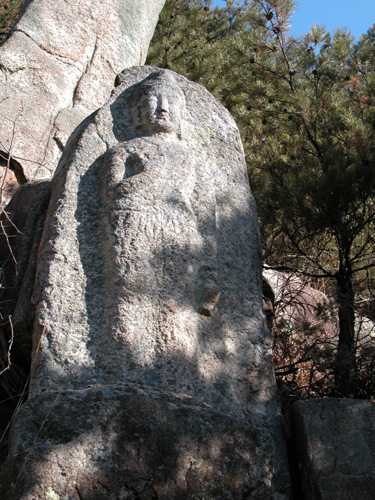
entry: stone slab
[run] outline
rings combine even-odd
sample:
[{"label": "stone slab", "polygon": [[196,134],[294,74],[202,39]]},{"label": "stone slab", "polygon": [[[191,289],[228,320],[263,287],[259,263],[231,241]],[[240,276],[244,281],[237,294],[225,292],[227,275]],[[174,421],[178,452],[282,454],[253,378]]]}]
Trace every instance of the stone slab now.
[{"label": "stone slab", "polygon": [[299,401],[292,406],[291,412],[292,432],[301,472],[302,483],[306,500],[371,500],[375,498],[375,404],[370,401],[332,398],[333,399]]}]

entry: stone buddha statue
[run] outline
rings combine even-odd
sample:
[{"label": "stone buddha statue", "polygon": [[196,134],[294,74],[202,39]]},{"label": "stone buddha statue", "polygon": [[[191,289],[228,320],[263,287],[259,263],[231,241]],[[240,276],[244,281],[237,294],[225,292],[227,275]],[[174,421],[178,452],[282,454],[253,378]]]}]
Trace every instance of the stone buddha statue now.
[{"label": "stone buddha statue", "polygon": [[[212,220],[202,222],[197,215],[199,200],[195,152],[189,150],[182,134],[185,105],[184,95],[171,73],[162,70],[153,73],[135,88],[131,101],[130,111],[134,136],[129,140],[120,142],[106,153],[101,164],[100,171],[103,233],[102,249],[106,268],[105,274],[111,278],[107,288],[102,324],[103,350],[110,350],[112,360],[114,353],[118,361],[107,368],[117,380],[122,377],[127,381],[147,383],[164,389],[193,394],[199,383],[199,368],[193,360],[196,358],[203,318],[212,316],[220,294],[217,277],[214,206],[207,193],[205,204],[212,204]],[[209,228],[209,234],[205,234],[203,225]]]}]

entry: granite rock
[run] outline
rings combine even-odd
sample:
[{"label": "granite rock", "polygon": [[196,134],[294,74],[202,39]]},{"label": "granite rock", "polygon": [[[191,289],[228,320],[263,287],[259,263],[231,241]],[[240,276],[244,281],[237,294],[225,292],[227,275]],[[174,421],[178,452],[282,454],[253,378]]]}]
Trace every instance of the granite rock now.
[{"label": "granite rock", "polygon": [[0,113],[1,117],[0,136],[4,157],[11,150],[13,160],[22,171],[27,180],[50,179],[56,167],[67,140],[75,128],[81,121],[107,101],[113,86],[116,75],[126,67],[143,64],[154,29],[165,0],[82,0],[78,2],[65,0],[54,2],[47,0],[29,0],[25,4],[22,14],[14,26],[9,36],[0,48]]},{"label": "granite rock", "polygon": [[[280,489],[282,477],[275,477],[274,465],[270,459],[271,451],[275,446],[266,423],[263,429],[250,420],[244,421],[218,411],[207,405],[198,404],[192,397],[132,386],[116,386],[94,387],[70,391],[47,392],[32,398],[18,413],[13,426],[13,436],[17,433],[17,439],[11,439],[11,458],[3,472],[8,490],[2,498],[10,491],[13,498],[26,500],[64,498],[78,500],[165,499],[233,499],[269,500],[287,498]],[[20,470],[22,474],[15,476],[13,472]],[[275,480],[280,482],[276,492]],[[14,478],[10,485],[7,480]]]}]

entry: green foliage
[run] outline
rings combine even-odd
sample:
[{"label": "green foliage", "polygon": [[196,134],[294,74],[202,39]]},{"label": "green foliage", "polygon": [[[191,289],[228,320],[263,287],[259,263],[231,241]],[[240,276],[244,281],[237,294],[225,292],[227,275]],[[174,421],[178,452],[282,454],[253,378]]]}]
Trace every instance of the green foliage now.
[{"label": "green foliage", "polygon": [[315,278],[329,278],[335,282],[339,321],[339,340],[335,371],[337,392],[342,395],[353,392],[353,376],[356,370],[355,345],[355,276],[374,267],[375,257],[373,250],[375,215],[374,192],[375,182],[373,78],[367,64],[364,72],[350,33],[338,30],[332,38],[320,27],[313,27],[311,32],[298,41],[288,40],[283,31],[276,34],[282,54],[279,64],[262,63],[266,76],[276,87],[276,99],[282,97],[285,104],[284,117],[280,114],[276,121],[269,118],[262,122],[263,154],[258,156],[259,177],[257,195],[261,218],[264,250],[268,263],[277,266],[283,265],[290,270]]}]

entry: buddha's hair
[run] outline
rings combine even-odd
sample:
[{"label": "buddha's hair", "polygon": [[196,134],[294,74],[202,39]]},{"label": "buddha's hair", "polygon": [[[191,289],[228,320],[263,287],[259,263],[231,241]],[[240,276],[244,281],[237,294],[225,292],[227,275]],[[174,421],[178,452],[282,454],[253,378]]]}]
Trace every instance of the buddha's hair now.
[{"label": "buddha's hair", "polygon": [[150,90],[161,88],[165,88],[167,82],[168,89],[172,91],[174,95],[179,95],[185,105],[185,99],[184,94],[176,80],[170,71],[162,69],[149,74],[145,79],[138,83],[132,97],[132,100],[135,101]]}]

